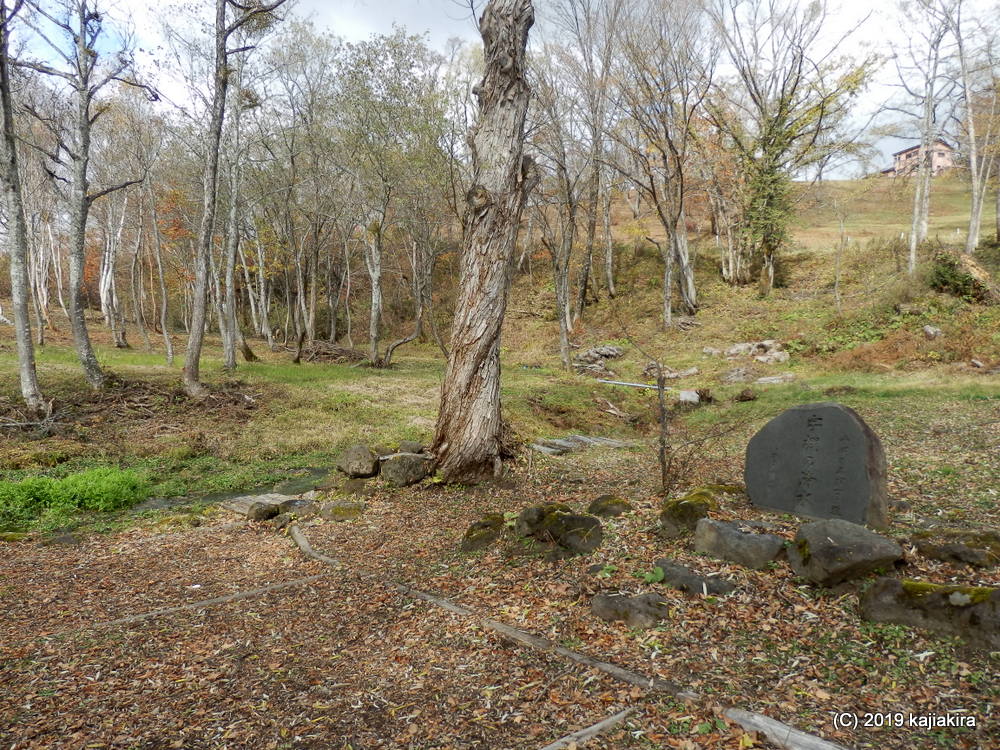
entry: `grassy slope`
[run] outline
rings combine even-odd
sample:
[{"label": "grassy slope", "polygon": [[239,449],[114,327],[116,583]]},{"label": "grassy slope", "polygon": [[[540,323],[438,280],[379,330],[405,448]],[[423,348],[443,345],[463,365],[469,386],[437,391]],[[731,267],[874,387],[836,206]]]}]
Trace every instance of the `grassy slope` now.
[{"label": "grassy slope", "polygon": [[[907,405],[989,396],[990,387],[978,374],[958,364],[973,356],[989,361],[1000,359],[1000,315],[937,294],[919,299],[926,311],[922,316],[895,316],[891,303],[909,297],[895,275],[895,259],[881,247],[853,242],[843,261],[843,314],[836,313],[833,296],[834,270],[822,238],[837,235],[836,218],[827,197],[800,202],[798,249],[789,255],[789,285],[762,302],[752,289],[731,289],[717,278],[711,246],[701,251],[698,263],[702,311],[693,330],[659,331],[661,268],[648,245],[624,246],[619,255],[619,297],[589,306],[572,339],[582,347],[604,342],[626,343],[627,356],[611,365],[622,379],[638,381],[648,353],[679,369],[697,365],[702,372],[682,387],[709,387],[726,399],[744,386],[720,386],[717,377],[734,363],[701,355],[702,346],[723,348],[734,342],[772,337],[788,342],[796,355],[787,367],[758,367],[761,375],[791,370],[815,388],[846,384],[860,389],[852,401],[890,419],[900,400]],[[94,415],[75,433],[45,440],[9,440],[0,445],[0,472],[12,479],[40,470],[58,475],[96,464],[115,463],[147,470],[157,496],[247,488],[280,479],[299,467],[330,465],[336,453],[350,442],[363,441],[390,447],[402,439],[431,438],[442,366],[438,351],[427,345],[408,348],[391,371],[378,371],[344,365],[290,364],[288,353],[265,353],[265,362],[239,365],[236,387],[260,394],[249,413],[222,409],[205,413],[180,406],[157,423],[125,403],[112,419]],[[505,412],[523,439],[577,432],[650,438],[655,418],[655,397],[651,391],[610,387],[559,370],[548,261],[540,255],[515,284],[503,347]],[[871,184],[833,183],[823,188],[829,195],[855,195],[849,211],[848,232],[894,232],[905,223],[907,197],[898,183],[882,180]],[[65,330],[38,353],[43,388],[60,403],[82,398],[82,388]],[[115,350],[100,330],[95,333],[102,362],[125,378],[150,378],[164,390],[175,388],[180,370],[166,368],[159,353]],[[788,404],[820,398],[796,385],[766,389],[756,404],[720,407],[691,416],[691,423],[727,420],[737,408],[756,423]],[[964,198],[958,180],[937,180],[932,233],[953,226]],[[0,396],[10,405],[17,402],[12,341],[0,339]],[[616,214],[616,235],[623,240],[653,230],[636,226],[623,206]],[[207,378],[217,383],[228,382],[218,367],[219,352],[213,341],[205,356]],[[926,322],[944,328],[944,342],[926,342],[919,331]],[[607,401],[635,417],[630,424],[607,412]]]}]

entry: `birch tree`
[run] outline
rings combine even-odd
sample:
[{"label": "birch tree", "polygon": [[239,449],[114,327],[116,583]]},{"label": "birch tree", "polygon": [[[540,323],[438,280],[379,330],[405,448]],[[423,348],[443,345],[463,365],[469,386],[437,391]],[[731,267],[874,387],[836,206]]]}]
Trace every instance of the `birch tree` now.
[{"label": "birch tree", "polygon": [[187,394],[198,399],[208,394],[200,380],[200,356],[204,340],[207,312],[209,277],[209,264],[216,213],[220,149],[231,70],[230,56],[248,52],[252,47],[249,43],[230,49],[230,39],[244,27],[265,28],[271,21],[271,14],[287,0],[278,0],[268,3],[242,3],[235,0],[215,0],[213,76],[202,181],[202,208],[195,250],[195,285],[192,303],[191,327],[183,366],[183,384]]},{"label": "birch tree", "polygon": [[2,185],[7,222],[6,235],[9,258],[15,334],[18,359],[21,394],[29,411],[39,416],[44,410],[44,402],[37,379],[28,305],[28,289],[27,266],[28,244],[23,202],[21,194],[19,167],[14,123],[9,48],[12,20],[24,9],[21,0],[14,0],[8,8],[8,0],[0,0],[0,118],[0,157],[2,161]]},{"label": "birch tree", "polygon": [[[70,244],[69,257],[69,313],[76,351],[87,380],[94,389],[104,388],[106,376],[98,362],[86,326],[83,293],[87,225],[91,207],[98,199],[142,181],[141,176],[92,189],[90,165],[92,130],[108,108],[98,99],[103,89],[114,82],[141,87],[132,73],[131,41],[127,38],[106,32],[99,3],[94,0],[59,0],[49,3],[38,0],[27,0],[35,13],[31,24],[37,38],[49,53],[52,65],[42,59],[18,61],[19,65],[43,74],[59,82],[70,92],[72,103],[70,122],[65,126],[53,117],[29,107],[29,111],[52,135],[56,147],[44,150],[53,167],[53,175],[67,184]],[[114,51],[110,54],[103,54],[110,44]]]},{"label": "birch tree", "polygon": [[478,23],[483,43],[485,63],[484,77],[475,89],[480,111],[469,138],[473,162],[472,186],[466,196],[464,239],[459,286],[449,356],[442,385],[441,400],[433,448],[440,473],[446,481],[479,481],[499,472],[503,428],[500,398],[500,336],[508,299],[518,225],[525,201],[537,180],[537,170],[532,159],[523,154],[524,129],[530,94],[525,71],[528,34],[535,18],[532,0],[489,0]]}]

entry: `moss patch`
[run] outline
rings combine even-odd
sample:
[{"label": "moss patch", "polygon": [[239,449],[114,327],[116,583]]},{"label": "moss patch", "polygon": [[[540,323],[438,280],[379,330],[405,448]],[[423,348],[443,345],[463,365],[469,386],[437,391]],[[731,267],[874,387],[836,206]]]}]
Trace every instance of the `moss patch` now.
[{"label": "moss patch", "polygon": [[949,599],[954,594],[960,594],[968,598],[968,602],[964,606],[970,606],[987,602],[997,589],[986,587],[956,586],[943,585],[907,579],[901,582],[903,590],[910,598],[916,602],[926,601],[929,597],[937,595],[944,599]]}]

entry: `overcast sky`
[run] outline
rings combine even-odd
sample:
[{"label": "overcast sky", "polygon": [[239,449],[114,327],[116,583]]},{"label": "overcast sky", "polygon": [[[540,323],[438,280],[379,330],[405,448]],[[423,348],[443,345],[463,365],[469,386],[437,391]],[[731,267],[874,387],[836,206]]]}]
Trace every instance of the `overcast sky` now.
[{"label": "overcast sky", "polygon": [[469,40],[478,39],[474,23],[468,11],[452,0],[298,0],[293,11],[296,16],[311,17],[319,27],[325,27],[344,39],[355,40],[366,38],[374,33],[388,33],[394,23],[407,28],[412,33],[428,32],[433,47],[442,48],[450,37],[461,37]]}]

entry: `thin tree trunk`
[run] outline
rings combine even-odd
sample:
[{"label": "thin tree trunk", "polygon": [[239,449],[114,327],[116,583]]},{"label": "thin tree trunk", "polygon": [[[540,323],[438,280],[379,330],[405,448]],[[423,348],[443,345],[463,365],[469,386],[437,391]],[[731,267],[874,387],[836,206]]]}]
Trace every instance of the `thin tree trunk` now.
[{"label": "thin tree trunk", "polygon": [[8,52],[9,48],[10,20],[5,0],[0,0],[0,115],[2,119],[2,152],[3,170],[2,180],[7,218],[7,242],[10,259],[10,273],[14,321],[21,393],[28,410],[36,416],[44,412],[44,401],[38,385],[28,307],[27,253],[28,244],[17,154],[17,144],[14,123]]},{"label": "thin tree trunk", "polygon": [[484,43],[485,73],[479,88],[480,115],[472,133],[473,177],[466,208],[464,249],[449,358],[442,387],[440,407],[433,450],[438,460],[438,468],[445,481],[478,481],[500,472],[502,426],[500,396],[500,335],[509,294],[517,231],[525,200],[537,179],[537,171],[531,159],[523,157],[524,126],[530,92],[525,77],[525,48],[534,17],[532,0],[490,0],[478,24]]},{"label": "thin tree trunk", "polygon": [[159,315],[160,325],[165,347],[166,362],[169,367],[173,365],[174,356],[172,340],[168,322],[168,296],[162,261],[162,243],[159,229],[157,204],[151,183],[147,180],[146,185],[150,201],[152,216],[152,231],[154,240],[155,256],[160,293],[160,302]]},{"label": "thin tree trunk", "polygon": [[145,325],[143,309],[141,304],[140,291],[138,287],[141,282],[141,274],[137,274],[142,241],[142,234],[143,206],[140,194],[138,206],[138,221],[136,229],[136,237],[131,267],[131,293],[136,325],[143,343],[144,350],[148,352],[152,350],[150,339]]},{"label": "thin tree trunk", "polygon": [[214,78],[206,154],[202,181],[203,197],[202,213],[195,255],[195,286],[192,304],[192,319],[185,357],[183,373],[183,386],[190,397],[203,398],[208,393],[200,381],[200,356],[204,341],[207,307],[209,262],[217,201],[218,166],[229,74],[227,55],[226,12],[227,0],[216,0]]},{"label": "thin tree trunk", "polygon": [[611,226],[611,214],[612,194],[611,185],[608,185],[604,200],[603,217],[603,228],[605,243],[604,268],[607,287],[609,297],[615,297],[616,293],[614,275],[614,250]]}]

